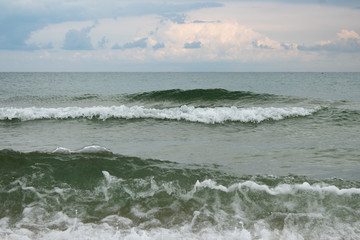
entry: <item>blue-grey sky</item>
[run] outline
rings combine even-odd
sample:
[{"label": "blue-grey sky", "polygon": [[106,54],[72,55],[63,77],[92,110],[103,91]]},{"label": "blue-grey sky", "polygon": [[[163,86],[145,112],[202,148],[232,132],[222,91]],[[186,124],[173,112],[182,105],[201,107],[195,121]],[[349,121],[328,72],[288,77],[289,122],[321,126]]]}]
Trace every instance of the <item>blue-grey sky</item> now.
[{"label": "blue-grey sky", "polygon": [[104,1],[92,0],[0,0],[0,71],[360,71],[360,1],[354,0],[294,0],[290,1],[280,0],[159,0],[108,0]]}]

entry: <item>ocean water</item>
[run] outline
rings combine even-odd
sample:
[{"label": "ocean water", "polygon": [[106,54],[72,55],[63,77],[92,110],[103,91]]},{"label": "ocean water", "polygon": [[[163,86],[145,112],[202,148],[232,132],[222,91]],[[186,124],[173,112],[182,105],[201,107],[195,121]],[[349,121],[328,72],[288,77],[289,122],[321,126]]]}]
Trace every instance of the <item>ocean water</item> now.
[{"label": "ocean water", "polygon": [[0,73],[0,239],[216,239],[360,239],[360,73]]}]

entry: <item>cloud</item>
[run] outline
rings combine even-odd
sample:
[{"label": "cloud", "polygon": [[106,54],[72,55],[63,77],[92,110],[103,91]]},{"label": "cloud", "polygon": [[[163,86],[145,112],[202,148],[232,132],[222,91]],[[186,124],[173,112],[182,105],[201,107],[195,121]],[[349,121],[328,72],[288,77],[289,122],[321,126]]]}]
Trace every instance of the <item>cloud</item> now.
[{"label": "cloud", "polygon": [[[130,42],[128,42],[122,45],[122,46],[117,43],[114,44],[111,48],[111,49],[116,50],[122,50],[131,49],[140,48],[142,49],[147,48],[148,43],[148,38],[146,37]],[[163,44],[159,44],[152,47],[155,49],[163,48],[164,46]]]},{"label": "cloud", "polygon": [[193,41],[195,42],[186,43],[184,44],[184,48],[187,49],[196,49],[201,48],[201,42],[199,41]]},{"label": "cloud", "polygon": [[120,45],[117,43],[115,43],[111,48],[111,49],[116,50],[122,49]]},{"label": "cloud", "polygon": [[163,1],[155,3],[157,1],[151,2],[143,0],[137,1],[133,1],[133,3],[124,5],[120,7],[116,7],[120,1],[111,0],[112,4],[113,5],[109,5],[113,12],[117,12],[116,13],[118,17],[133,16],[140,16],[156,14],[164,17],[168,16],[172,17],[177,13],[182,13],[190,11],[202,9],[207,8],[213,8],[225,6],[223,4],[211,1],[205,2],[200,1],[192,3],[188,3],[188,0],[180,1],[176,0],[163,2]]},{"label": "cloud", "polygon": [[131,42],[126,43],[120,48],[123,49],[140,48],[146,48],[147,46],[147,42],[148,38],[141,38],[141,39]]},{"label": "cloud", "polygon": [[353,31],[349,31],[344,29],[339,33],[337,33],[337,36],[341,39],[360,39],[360,38],[359,34],[352,30]]},{"label": "cloud", "polygon": [[80,30],[73,29],[68,31],[66,34],[65,39],[63,46],[64,51],[65,50],[92,50],[94,49],[91,42],[91,38],[88,35],[90,31],[93,26],[91,27],[87,27]]},{"label": "cloud", "polygon": [[[8,16],[0,19],[0,49],[17,50],[17,49],[22,50],[30,50],[39,49],[34,45],[29,45],[25,44],[25,41],[29,36],[32,30],[38,28],[42,26],[39,22],[33,22],[33,19],[20,16]],[[3,13],[0,11],[0,15]],[[0,7],[1,9],[1,4]]]},{"label": "cloud", "polygon": [[99,42],[98,40],[98,47],[102,49],[105,49],[107,44],[108,44],[109,40],[109,39],[104,36],[103,37]]},{"label": "cloud", "polygon": [[[201,20],[202,18],[194,17],[195,21],[190,17],[183,23],[165,20],[161,16],[153,15],[141,17],[131,17],[112,19],[101,19],[95,23],[89,21],[55,24],[33,33],[30,43],[34,43],[39,46],[51,41],[54,45],[56,50],[82,50],[81,55],[86,55],[86,59],[99,58],[118,61],[126,59],[130,61],[151,61],[186,62],[203,61],[207,62],[214,61],[253,61],[258,62],[273,58],[287,58],[295,55],[298,50],[293,43],[286,44],[273,40],[249,27],[241,25],[236,21]],[[88,55],[85,50],[97,51]]]},{"label": "cloud", "polygon": [[157,43],[152,47],[155,51],[156,50],[160,49],[165,48],[165,44],[163,43]]},{"label": "cloud", "polygon": [[164,17],[169,20],[175,23],[182,24],[184,24],[186,19],[186,15],[185,14],[181,14],[173,13],[171,14],[163,14]]},{"label": "cloud", "polygon": [[298,49],[304,51],[319,51],[340,52],[346,52],[350,53],[355,52],[360,52],[360,38],[359,34],[352,30],[352,31],[347,30],[343,29],[340,33],[337,33],[337,37],[338,38],[333,41],[329,40],[325,41],[322,41],[314,45],[310,46],[298,46]]},{"label": "cloud", "polygon": [[109,0],[102,2],[94,0],[86,0],[69,1],[55,0],[51,1],[41,0],[11,1],[0,0],[0,49],[15,50],[36,50],[40,47],[26,43],[32,32],[39,30],[51,24],[56,24],[73,21],[93,21],[106,18],[113,18],[129,16],[141,16],[154,14],[165,17],[168,16],[174,21],[181,21],[181,14],[187,11],[196,10],[204,8],[222,7],[222,4],[213,2],[200,2],[192,3],[173,1],[166,3],[151,3],[143,0],[125,1]]},{"label": "cloud", "polygon": [[[351,60],[341,65],[353,66],[356,71],[359,64],[359,29],[356,23],[359,19],[359,10],[341,7],[343,1],[327,0],[325,4],[307,0],[296,0],[291,2],[284,0],[258,1],[244,0],[156,0],[152,1],[140,0],[109,0],[101,2],[97,0],[24,0],[14,1],[0,0],[0,56],[2,69],[14,69],[18,66],[43,66],[56,68],[62,64],[75,69],[78,65],[93,71],[92,66],[105,66],[105,70],[118,70],[117,66],[131,66],[135,69],[146,64],[156,65],[162,69],[181,63],[188,69],[196,69],[195,63],[201,64],[203,70],[212,70],[217,63],[234,66],[235,71],[240,64],[261,66],[268,63],[281,67],[292,62],[301,70],[301,66],[313,66],[315,61],[326,61],[337,66],[340,58]],[[11,58],[18,64],[13,66],[6,60]],[[55,49],[46,55],[41,49]],[[334,35],[345,26],[353,31],[344,30]],[[315,43],[321,38],[330,40]],[[331,52],[328,58],[323,52]],[[41,65],[36,59],[42,59]],[[328,19],[325,22],[317,19]],[[352,0],[343,0],[348,3]],[[70,50],[83,50],[74,52]]]},{"label": "cloud", "polygon": [[[162,12],[163,14],[170,13],[181,13],[190,11],[203,9],[210,8],[215,8],[222,7],[225,5],[221,3],[208,1],[209,2],[202,2],[198,1],[200,2],[190,3],[181,3],[169,4],[165,4],[161,3],[157,5],[157,10],[156,14],[162,15],[160,13]],[[153,7],[155,6],[150,6]]]},{"label": "cloud", "polygon": [[293,43],[281,43],[280,45],[283,49],[288,50],[293,50],[297,49],[297,45]]},{"label": "cloud", "polygon": [[[162,25],[159,28],[150,38],[157,42],[163,42],[166,47],[161,53],[162,58],[166,56],[172,58],[179,57],[183,57],[187,62],[195,59],[208,61],[223,60],[241,60],[245,61],[250,60],[267,58],[271,56],[275,56],[275,53],[270,54],[268,49],[272,49],[278,52],[285,51],[279,42],[270,39],[266,36],[248,27],[243,26],[236,22],[223,21],[219,22],[218,21],[212,22],[207,21],[194,23],[190,20],[188,23],[182,24],[170,23]],[[199,49],[199,51],[188,51],[188,49]]]},{"label": "cloud", "polygon": [[221,23],[221,21],[220,20],[214,21],[209,21],[199,20],[195,20],[191,23]]},{"label": "cloud", "polygon": [[254,48],[269,49],[273,49],[272,47],[266,44],[261,42],[262,41],[253,41],[252,44]]},{"label": "cloud", "polygon": [[80,20],[78,9],[70,7],[69,4],[59,4],[60,2],[56,0],[53,4],[49,4],[44,1],[30,1],[0,1],[0,49],[15,50],[36,50],[40,48],[33,44],[27,44],[26,41],[30,36],[31,32],[42,28],[51,23],[56,23],[68,20]]},{"label": "cloud", "polygon": [[[316,3],[319,5],[324,6],[329,5],[353,8],[358,8],[359,6],[359,4],[357,0],[344,0],[340,1],[336,0],[316,0],[318,1],[310,0],[294,0],[291,2],[298,4],[311,4]],[[275,0],[278,2],[288,2],[288,0]]]},{"label": "cloud", "polygon": [[[134,30],[131,34],[135,40],[125,41],[117,40],[118,35],[105,35],[109,41],[107,47],[110,51],[101,53],[104,55],[108,54],[108,58],[118,61],[127,59],[129,61],[149,61],[186,62],[203,61],[207,62],[216,61],[262,61],[273,58],[288,58],[298,53],[297,48],[291,48],[291,44],[286,45],[271,39],[264,35],[248,27],[243,26],[236,22],[218,21],[206,21],[194,23],[191,19],[184,23],[180,24],[169,21],[164,22],[158,18],[158,22],[154,22],[154,25],[148,26],[147,31],[143,29],[140,34]],[[91,32],[92,39],[94,39],[94,32],[99,31],[97,39],[93,44],[94,45],[103,39],[104,32],[100,32],[103,26],[100,22]],[[118,19],[117,23],[125,22],[124,20]],[[113,28],[118,28],[118,24],[114,24]],[[109,32],[115,32],[110,29],[106,30]],[[112,51],[110,50],[121,50],[119,51]],[[123,33],[119,30],[119,34]],[[286,50],[284,46],[288,46]],[[189,51],[193,49],[197,51]]]}]

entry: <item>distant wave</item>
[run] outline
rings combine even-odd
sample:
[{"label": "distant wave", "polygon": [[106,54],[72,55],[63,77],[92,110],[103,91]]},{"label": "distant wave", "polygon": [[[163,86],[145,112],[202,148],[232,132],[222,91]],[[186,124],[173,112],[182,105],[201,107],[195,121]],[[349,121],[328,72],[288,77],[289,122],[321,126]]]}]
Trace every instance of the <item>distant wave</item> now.
[{"label": "distant wave", "polygon": [[168,90],[156,91],[147,92],[132,94],[127,95],[127,99],[134,101],[180,101],[178,102],[187,101],[209,101],[232,100],[250,100],[264,100],[274,98],[280,98],[280,96],[269,94],[260,94],[247,91],[231,91],[223,89],[195,89],[189,90],[173,89]]},{"label": "distant wave", "polygon": [[124,105],[107,107],[106,106],[86,107],[72,107],[50,108],[40,108],[36,107],[22,108],[0,108],[0,120],[17,120],[24,121],[44,119],[67,119],[82,118],[106,120],[110,118],[129,119],[137,119],[148,118],[168,120],[184,120],[193,122],[208,123],[223,123],[226,121],[253,122],[258,123],[267,120],[280,120],[289,117],[307,116],[319,110],[320,107],[309,108],[297,107],[253,107],[249,108],[227,107],[199,108],[185,105],[178,107],[161,109],[151,108],[146,108],[142,106],[133,106],[129,107]]},{"label": "distant wave", "polygon": [[46,103],[72,103],[83,102],[81,103],[98,101],[103,102],[116,102],[124,104],[127,103],[140,102],[144,104],[148,103],[169,102],[184,104],[194,103],[205,104],[223,102],[229,103],[230,102],[241,102],[250,103],[274,102],[283,101],[287,102],[292,101],[297,98],[270,94],[249,92],[250,91],[232,91],[224,89],[193,89],[189,90],[175,89],[170,89],[168,90],[164,90],[144,92],[129,94],[102,95],[89,93],[72,96],[61,95],[49,96],[16,96],[3,100],[7,103],[12,103],[16,102],[37,104]]}]

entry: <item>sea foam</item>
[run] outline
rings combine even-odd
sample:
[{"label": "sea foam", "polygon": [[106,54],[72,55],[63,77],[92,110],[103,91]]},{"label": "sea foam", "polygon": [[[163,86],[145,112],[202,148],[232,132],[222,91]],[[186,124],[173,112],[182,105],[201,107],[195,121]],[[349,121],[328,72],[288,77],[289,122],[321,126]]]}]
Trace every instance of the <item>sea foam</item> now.
[{"label": "sea foam", "polygon": [[[182,191],[165,194],[163,185],[152,178],[146,180],[152,183],[145,184],[146,179],[136,179],[130,184],[125,180],[112,175],[103,169],[102,173],[104,178],[93,191],[88,190],[80,193],[74,189],[69,189],[61,199],[54,193],[62,192],[57,188],[50,191],[36,190],[42,192],[41,200],[28,204],[23,210],[21,216],[13,226],[9,217],[0,218],[0,239],[29,239],[34,240],[57,239],[87,239],[92,240],[115,239],[144,239],[148,240],[157,239],[197,239],[201,240],[218,239],[239,239],[250,240],[261,239],[265,240],[278,239],[358,239],[359,220],[353,221],[349,215],[342,215],[348,211],[354,212],[354,219],[357,215],[357,207],[350,209],[345,209],[344,204],[348,204],[349,200],[357,197],[360,193],[358,188],[339,188],[332,185],[303,183],[299,184],[280,184],[276,186],[270,186],[252,181],[243,181],[230,185],[222,185],[211,179],[196,182],[187,199],[183,199]],[[113,206],[115,210],[104,215],[96,221],[90,221],[86,217],[92,218],[93,211],[87,212],[87,207],[82,207],[77,203],[63,208],[55,208],[55,212],[48,212],[49,204],[57,205],[58,201],[73,199],[80,194],[78,199],[88,206],[91,196],[101,196],[96,201],[99,205],[97,210],[106,211]],[[135,185],[138,187],[132,188],[133,192],[137,191],[137,197],[126,203],[127,214],[123,214],[121,210],[116,210],[116,206],[122,205],[120,199],[112,196],[122,188],[128,188]],[[180,208],[175,213],[170,214],[167,222],[161,222],[161,216],[166,215],[171,208]],[[20,185],[25,192],[34,191],[22,183],[14,181],[13,185]],[[260,191],[272,195],[269,199],[261,199]],[[166,202],[167,197],[177,197],[174,202]],[[233,194],[229,197],[224,196],[237,191],[245,194]],[[291,204],[296,210],[286,211]],[[201,194],[204,189],[212,191]],[[104,196],[98,195],[97,191],[103,192]],[[341,212],[328,209],[338,208]],[[115,206],[107,205],[113,201]],[[161,205],[153,204],[158,200]],[[298,195],[303,191],[303,196]],[[288,195],[284,199],[283,194]],[[279,196],[275,200],[273,196]],[[141,203],[140,199],[146,200]],[[147,189],[142,188],[147,185]],[[244,196],[241,200],[240,195]]]},{"label": "sea foam", "polygon": [[208,179],[201,182],[199,181],[195,182],[194,189],[189,193],[193,194],[197,189],[206,188],[217,190],[225,192],[230,192],[243,189],[245,188],[265,192],[271,195],[294,194],[298,191],[304,191],[322,193],[332,193],[338,195],[345,195],[343,194],[349,195],[353,194],[360,195],[360,188],[356,188],[340,189],[336,186],[323,184],[316,184],[310,185],[309,183],[305,182],[301,184],[281,184],[277,186],[272,188],[266,185],[259,184],[255,182],[251,181],[247,181],[240,183],[234,184],[228,187],[218,184],[214,180]]},{"label": "sea foam", "polygon": [[31,107],[29,108],[0,108],[0,120],[11,120],[16,119],[24,121],[43,119],[63,119],[82,118],[106,120],[110,118],[131,119],[150,118],[168,120],[184,120],[193,122],[208,123],[222,123],[226,121],[255,122],[258,123],[267,120],[280,120],[289,117],[307,116],[319,110],[320,107],[307,108],[301,107],[253,107],[249,108],[227,107],[199,108],[185,105],[178,107],[161,109],[151,108],[146,108],[142,106],[133,106],[129,107],[124,105],[119,106],[109,106],[81,107],[46,108]]},{"label": "sea foam", "polygon": [[81,149],[77,150],[73,150],[63,147],[58,147],[52,152],[55,153],[62,153],[66,154],[75,153],[111,153],[111,151],[104,147],[95,145],[89,145],[91,146],[86,146]]}]

